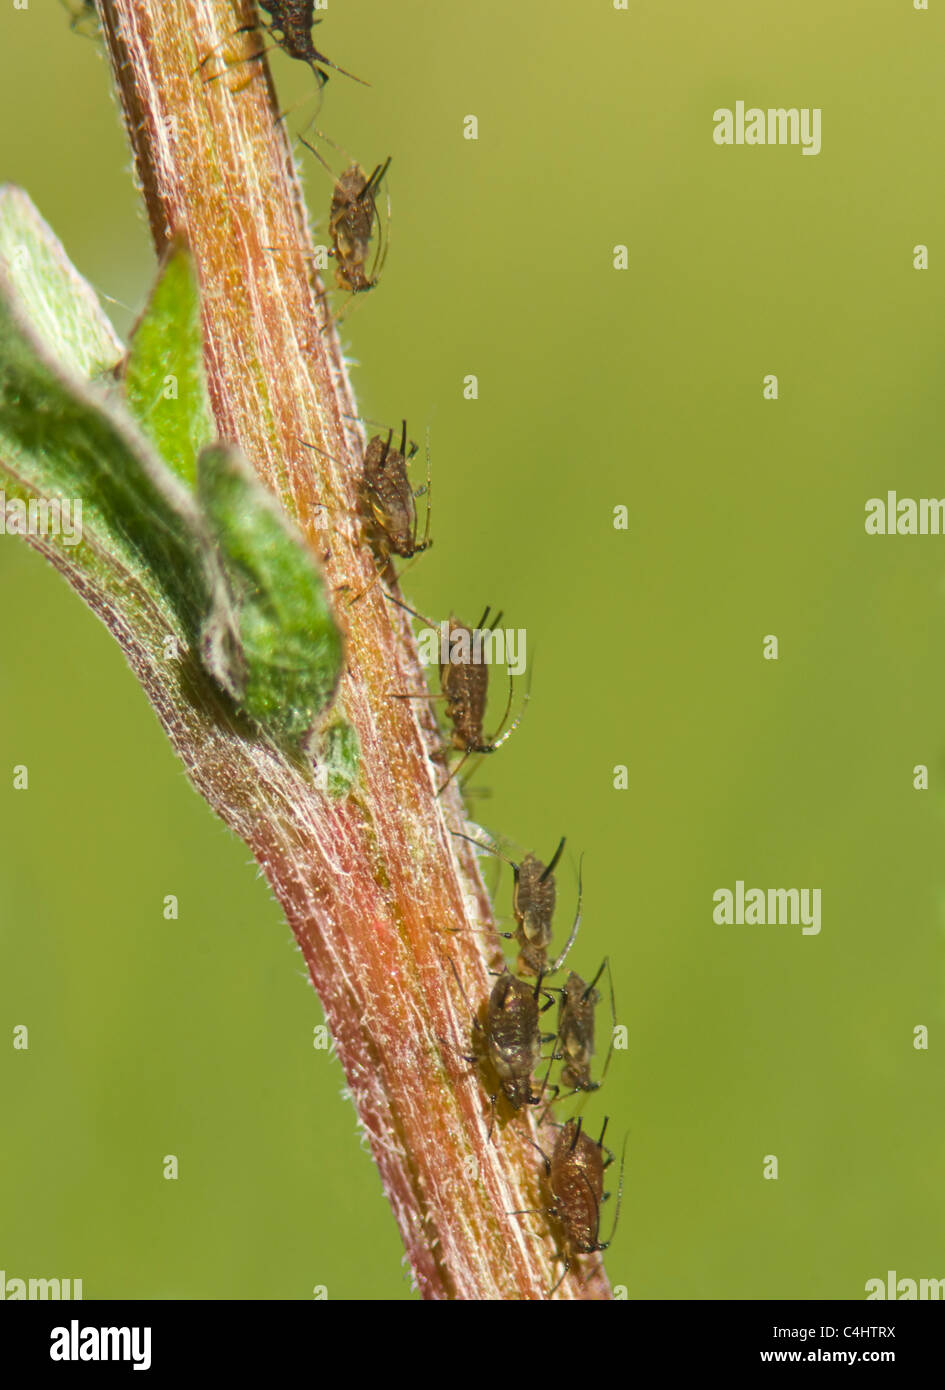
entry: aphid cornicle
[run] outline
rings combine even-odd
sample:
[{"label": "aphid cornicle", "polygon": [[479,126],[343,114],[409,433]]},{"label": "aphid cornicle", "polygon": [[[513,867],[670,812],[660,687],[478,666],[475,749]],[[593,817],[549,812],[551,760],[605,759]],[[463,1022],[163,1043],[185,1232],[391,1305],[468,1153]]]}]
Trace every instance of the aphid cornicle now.
[{"label": "aphid cornicle", "polygon": [[[541,1035],[539,1016],[554,1004],[553,996],[542,990],[540,976],[534,987],[530,987],[506,970],[501,973],[491,991],[487,1004],[485,1025],[480,1023],[467,998],[454,963],[450,957],[451,968],[471,1014],[473,1028],[483,1041],[487,1058],[498,1080],[502,1093],[513,1110],[540,1103],[543,1094],[532,1091],[532,1076],[540,1059],[542,1042],[551,1040],[554,1035]],[[493,1109],[490,1137],[494,1120],[496,1095],[491,1098]],[[466,1061],[475,1062],[480,1058],[466,1056]],[[542,994],[546,995],[544,1002],[540,1002]]]},{"label": "aphid cornicle", "polygon": [[613,1155],[602,1145],[607,1126],[606,1118],[599,1140],[593,1141],[583,1132],[582,1119],[570,1119],[560,1127],[550,1159],[541,1149],[552,1205],[543,1209],[552,1219],[560,1233],[560,1254],[564,1261],[564,1271],[547,1296],[553,1295],[569,1271],[575,1257],[605,1251],[611,1243],[619,1215],[623,1179],[622,1164],[614,1226],[607,1241],[600,1241],[600,1208],[607,1195],[603,1192],[604,1172],[613,1161]]},{"label": "aphid cornicle", "polygon": [[560,969],[575,939],[580,925],[582,893],[579,880],[577,911],[567,942],[558,957],[549,962],[548,951],[551,944],[556,896],[554,871],[565,845],[565,837],[561,840],[550,863],[546,865],[529,851],[519,864],[503,854],[494,843],[487,843],[459,832],[453,832],[506,861],[513,870],[513,914],[516,924],[516,932],[498,932],[501,937],[519,942],[518,970],[523,974],[548,976]]}]

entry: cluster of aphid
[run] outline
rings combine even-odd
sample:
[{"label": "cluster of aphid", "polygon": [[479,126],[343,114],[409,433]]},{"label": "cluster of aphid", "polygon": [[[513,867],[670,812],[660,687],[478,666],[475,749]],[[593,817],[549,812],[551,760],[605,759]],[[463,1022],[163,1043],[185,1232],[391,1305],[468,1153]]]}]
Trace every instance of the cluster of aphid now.
[{"label": "cluster of aphid", "polygon": [[[577,910],[567,942],[558,956],[550,959],[556,892],[554,872],[566,843],[563,838],[547,866],[529,852],[517,863],[482,838],[472,841],[510,864],[514,875],[513,904],[515,931],[499,934],[518,943],[517,972],[535,980],[530,984],[504,966],[486,1002],[482,1023],[468,1001],[476,1052],[467,1059],[495,1075],[490,1138],[500,1095],[514,1113],[526,1106],[545,1106],[539,1121],[557,1130],[550,1155],[541,1150],[550,1204],[537,1210],[557,1226],[563,1271],[550,1293],[555,1293],[576,1258],[605,1250],[611,1241],[599,1239],[605,1172],[615,1157],[603,1144],[607,1121],[597,1141],[588,1136],[579,1117],[558,1124],[548,1119],[554,1104],[600,1087],[609,1065],[613,1042],[598,1081],[592,1078],[596,1009],[602,999],[596,985],[609,967],[606,957],[590,983],[571,970],[561,987],[546,983],[562,967],[576,937],[581,919],[581,886],[579,881]],[[417,445],[409,445],[404,422],[398,449],[392,432],[372,437],[364,453],[357,495],[364,535],[378,562],[376,578],[395,579],[391,557],[410,559],[430,547],[429,452],[427,483],[414,492],[407,471]],[[496,752],[518,725],[519,718],[502,734],[512,706],[512,682],[503,720],[492,738],[484,733],[488,688],[488,665],[475,657],[474,635],[498,627],[501,612],[490,621],[488,607],[474,630],[451,617],[448,624],[450,659],[440,664],[441,694],[398,698],[443,700],[452,734],[440,757],[457,750],[462,756],[441,787],[441,793],[470,756]],[[335,181],[328,222],[337,286],[354,296],[375,287],[383,258],[380,236],[372,268],[367,268],[377,215],[376,197],[391,161],[387,159],[368,175],[353,161]],[[236,30],[236,34],[265,30],[289,57],[309,64],[320,89],[328,79],[324,66],[345,73],[313,45],[314,0],[258,0],[266,18]],[[73,28],[95,19],[94,0],[63,0],[73,17]],[[419,540],[416,498],[427,493],[425,531]],[[556,1031],[542,1033],[542,1019],[558,998]],[[558,1084],[550,1082],[554,1064],[560,1064]],[[406,610],[432,627],[436,625],[410,608]],[[613,986],[610,982],[610,1009],[615,1022]],[[197,69],[202,72],[213,55],[207,54]],[[324,165],[319,150],[302,140]],[[540,1081],[535,1078],[543,1062],[548,1062]],[[541,1047],[551,1045],[551,1052],[543,1058]],[[455,965],[449,960],[465,1000]],[[262,57],[262,48],[247,61]]]},{"label": "cluster of aphid", "polygon": [[[376,199],[390,163],[390,158],[376,165],[369,176],[354,160],[337,177],[319,151],[303,137],[302,142],[335,179],[329,212],[328,227],[331,244],[328,254],[334,259],[336,286],[353,296],[375,288],[386,256],[386,242],[382,236]],[[327,66],[364,85],[369,85],[331,60],[316,47],[311,33],[315,25],[324,22],[315,16],[315,0],[258,0],[260,14],[253,23],[242,25],[228,37],[265,32],[286,56],[306,64],[313,71],[319,91],[328,80]],[[95,0],[60,0],[71,17],[71,28],[91,38],[99,32],[98,15]],[[237,64],[220,60],[218,51],[204,54],[195,70],[205,82],[215,82]],[[259,62],[268,50],[264,45],[239,62]],[[375,225],[380,229],[372,265],[368,268]]]},{"label": "cluster of aphid", "polygon": [[[582,890],[579,877],[577,909],[567,942],[557,957],[550,958],[556,891],[554,872],[565,845],[563,838],[547,866],[530,852],[518,863],[502,854],[494,842],[461,835],[508,863],[513,871],[513,931],[498,934],[518,944],[518,974],[535,978],[532,985],[504,967],[490,993],[481,1022],[465,995],[454,964],[449,962],[470,1012],[476,1051],[465,1060],[482,1065],[497,1078],[499,1092],[512,1110],[544,1105],[539,1124],[546,1124],[553,1105],[583,1092],[599,1090],[610,1063],[613,1040],[598,1081],[592,1078],[596,1009],[602,998],[596,986],[606,970],[609,983],[611,1022],[616,1024],[612,979],[606,957],[590,983],[571,970],[563,986],[547,985],[548,978],[560,970],[576,938],[581,919]],[[540,1149],[551,1204],[537,1211],[551,1218],[558,1232],[563,1271],[550,1293],[554,1293],[577,1257],[607,1250],[611,1240],[600,1239],[601,1206],[610,1194],[604,1192],[604,1175],[614,1156],[603,1144],[607,1120],[596,1142],[585,1133],[581,1117],[559,1124],[550,1156]],[[556,1031],[542,1032],[542,1016],[556,1004],[558,1008]],[[550,1083],[554,1064],[561,1063],[558,1085]],[[499,1095],[492,1094],[491,1136]],[[534,1078],[543,1059],[548,1064],[539,1084]],[[542,1059],[542,1047],[549,1045],[552,1051]],[[614,1228],[620,1204],[619,1189]]]},{"label": "cluster of aphid", "polygon": [[[467,1060],[485,1064],[499,1085],[491,1097],[493,1130],[499,1094],[514,1112],[526,1106],[545,1106],[540,1120],[556,1130],[550,1156],[540,1149],[550,1203],[541,1210],[556,1226],[563,1269],[553,1294],[577,1258],[605,1250],[611,1241],[599,1238],[605,1174],[614,1156],[603,1144],[607,1120],[597,1140],[585,1133],[581,1117],[556,1124],[548,1119],[556,1103],[599,1088],[610,1062],[612,1043],[599,1079],[592,1079],[596,1010],[602,998],[596,986],[609,967],[606,958],[589,983],[572,970],[561,987],[546,982],[561,969],[577,935],[581,917],[581,888],[569,938],[559,956],[550,958],[556,891],[554,872],[564,848],[563,838],[547,866],[529,852],[517,863],[503,855],[493,842],[474,841],[510,864],[514,875],[513,904],[515,931],[501,934],[518,942],[518,976],[504,967],[488,998],[482,1023],[469,1005],[477,1054]],[[392,431],[371,438],[364,453],[357,495],[364,536],[377,561],[376,578],[394,581],[393,557],[410,560],[431,546],[429,450],[426,485],[414,491],[407,470],[417,445],[409,444],[404,421],[398,448]],[[513,697],[511,674],[508,702],[496,734],[485,734],[489,665],[475,658],[473,636],[499,626],[501,612],[490,620],[488,607],[474,630],[452,617],[447,624],[450,659],[439,664],[440,694],[398,698],[442,700],[452,732],[442,756],[455,751],[462,755],[440,788],[441,793],[470,756],[494,753],[519,725],[517,718],[505,732]],[[375,224],[380,228],[376,199],[390,163],[388,158],[368,175],[354,162],[335,180],[328,223],[337,286],[354,296],[375,287],[385,254],[380,237],[371,270],[367,270]],[[312,44],[313,0],[260,0],[272,23],[264,26],[287,55],[309,63],[321,85],[328,77],[317,64],[333,65]],[[542,1033],[542,1018],[558,999],[557,1030]],[[416,499],[427,493],[424,535],[419,539]],[[323,165],[322,154],[303,138],[303,142]],[[554,1065],[561,1064],[557,1084],[550,1081]],[[433,622],[408,607],[409,612],[433,628]],[[615,1015],[612,980],[609,993],[612,1021]],[[543,1059],[541,1047],[551,1045],[551,1052]],[[548,1063],[539,1082],[535,1076]]]}]

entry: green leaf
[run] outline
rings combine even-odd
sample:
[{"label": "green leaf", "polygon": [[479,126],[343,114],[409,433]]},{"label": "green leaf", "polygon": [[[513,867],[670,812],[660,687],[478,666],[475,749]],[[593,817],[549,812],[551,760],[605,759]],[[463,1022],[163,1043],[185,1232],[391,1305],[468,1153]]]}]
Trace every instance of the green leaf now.
[{"label": "green leaf", "polygon": [[19,302],[32,330],[58,365],[84,380],[95,379],[111,372],[122,358],[124,348],[98,304],[95,294],[70,263],[62,246],[24,191],[11,185],[0,186],[0,265],[5,273],[13,296]]},{"label": "green leaf", "polygon": [[155,579],[189,632],[198,630],[208,603],[207,561],[212,556],[196,503],[124,419],[106,402],[76,382],[69,382],[45,354],[11,302],[9,289],[0,273],[0,447],[4,464],[22,481],[45,496],[67,500],[102,544],[134,575],[150,586]]},{"label": "green leaf", "polygon": [[183,242],[175,242],[168,251],[145,312],[136,326],[123,371],[123,384],[130,409],[170,467],[191,487],[195,485],[197,455],[215,436],[203,371],[203,345],[198,284],[190,252]]},{"label": "green leaf", "polygon": [[[236,450],[222,446],[206,447],[196,458],[196,493],[169,469],[120,401],[88,379],[121,351],[93,296],[69,264],[63,251],[24,195],[0,191],[0,490],[6,489],[1,520],[10,512],[39,524],[50,498],[69,504],[73,525],[42,547],[90,599],[101,594],[133,624],[140,596],[147,595],[168,627],[199,655],[205,670],[246,714],[273,737],[299,745],[315,730],[334,696],[343,664],[343,644],[314,557],[305,541]],[[181,366],[187,388],[177,423],[152,400],[147,423],[163,447],[178,447],[178,469],[208,429],[200,365],[196,289],[186,255],[178,251],[165,267],[139,332],[129,371],[132,396],[141,409],[164,351]],[[342,795],[356,775],[358,754],[354,732],[338,718],[327,744],[328,789]],[[28,317],[37,313],[39,330]]]},{"label": "green leaf", "polygon": [[[321,713],[333,699],[343,664],[343,641],[325,594],[323,580],[308,545],[235,449],[220,444],[203,451],[198,461],[198,497],[216,546],[232,599],[232,614],[225,615],[238,634],[238,662],[227,671],[232,685],[240,687],[239,704],[251,718],[278,737],[299,743],[316,728]],[[219,648],[214,616],[207,622],[203,648]]]}]

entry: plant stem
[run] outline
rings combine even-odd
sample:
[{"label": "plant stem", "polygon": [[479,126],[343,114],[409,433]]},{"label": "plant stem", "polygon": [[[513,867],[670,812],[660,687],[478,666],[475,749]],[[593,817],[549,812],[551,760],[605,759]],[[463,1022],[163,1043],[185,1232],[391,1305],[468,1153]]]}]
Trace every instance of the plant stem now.
[{"label": "plant stem", "polygon": [[[221,438],[237,443],[310,540],[333,590],[348,643],[340,699],[362,742],[362,778],[348,797],[333,801],[266,739],[250,740],[221,719],[212,723],[169,688],[166,670],[125,632],[125,648],[194,784],[229,826],[249,843],[281,903],[305,957],[424,1298],[543,1298],[562,1268],[542,1216],[512,1217],[508,1212],[545,1205],[533,1117],[520,1112],[487,1142],[489,1107],[480,1077],[460,1056],[469,1048],[471,1021],[446,960],[453,957],[470,1000],[485,1000],[499,942],[475,929],[492,916],[470,849],[448,833],[465,821],[455,787],[437,799],[443,768],[429,757],[441,740],[426,704],[391,697],[426,689],[407,621],[376,583],[361,601],[346,606],[373,579],[373,560],[360,539],[355,490],[363,441],[343,419],[356,413],[336,334],[322,331],[324,299],[313,272],[304,204],[265,61],[235,62],[260,48],[259,34],[234,32],[256,18],[249,5],[221,0],[101,0],[103,24],[156,249],[182,234],[192,247],[201,286],[209,393]],[[556,1298],[611,1297],[597,1256],[564,1278]],[[370,310],[384,312],[379,289]]]}]

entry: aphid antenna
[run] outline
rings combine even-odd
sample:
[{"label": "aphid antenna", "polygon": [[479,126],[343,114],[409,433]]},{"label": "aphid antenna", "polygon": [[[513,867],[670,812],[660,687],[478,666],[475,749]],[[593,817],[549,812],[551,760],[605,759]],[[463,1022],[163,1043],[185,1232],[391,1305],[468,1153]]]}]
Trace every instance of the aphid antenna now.
[{"label": "aphid antenna", "polygon": [[[435,627],[438,625],[421,613],[390,594],[385,597],[392,603],[428,626],[426,627]],[[401,698],[413,698],[409,696],[402,696]]]},{"label": "aphid antenna", "polygon": [[597,1083],[598,1087],[603,1084],[613,1055],[615,1044],[616,1014],[615,997],[612,972],[609,963],[609,957],[605,957],[600,968],[585,993],[584,998],[588,997],[590,990],[595,986],[606,966],[609,984],[609,994],[611,1010],[611,1038],[606,1059]]},{"label": "aphid antenna", "polygon": [[381,220],[378,214],[375,196],[388,170],[392,157],[388,156],[383,165],[377,165],[367,180],[359,197],[370,196],[378,226],[378,242],[370,277],[372,288],[376,285],[387,259],[391,238],[391,213],[389,188],[387,194],[387,211],[386,228],[382,234]]},{"label": "aphid antenna", "polygon": [[[368,425],[381,430],[392,430],[389,422],[376,420],[359,415],[343,412],[341,418]],[[406,422],[402,420],[403,440],[400,451],[407,461],[413,458],[419,450],[419,445],[415,440],[406,438]],[[409,451],[405,450],[404,443],[409,444]]]},{"label": "aphid antenna", "polygon": [[[297,137],[300,142],[312,153],[323,167],[328,173],[332,179],[337,179],[338,176],[321,153],[310,141],[306,139],[304,133],[300,132]],[[341,153],[346,153],[321,131],[317,131],[318,136],[325,140]]]},{"label": "aphid antenna", "polygon": [[490,838],[488,842],[458,831],[450,831],[455,836],[464,839],[478,848],[486,851],[510,866],[516,871],[519,866],[502,852]]},{"label": "aphid antenna", "polygon": [[[556,973],[562,966],[576,939],[582,918],[583,853],[579,862],[578,887],[578,898],[575,918],[568,938],[562,951],[549,968],[548,973]],[[556,863],[564,844],[563,838],[550,868]]]}]

